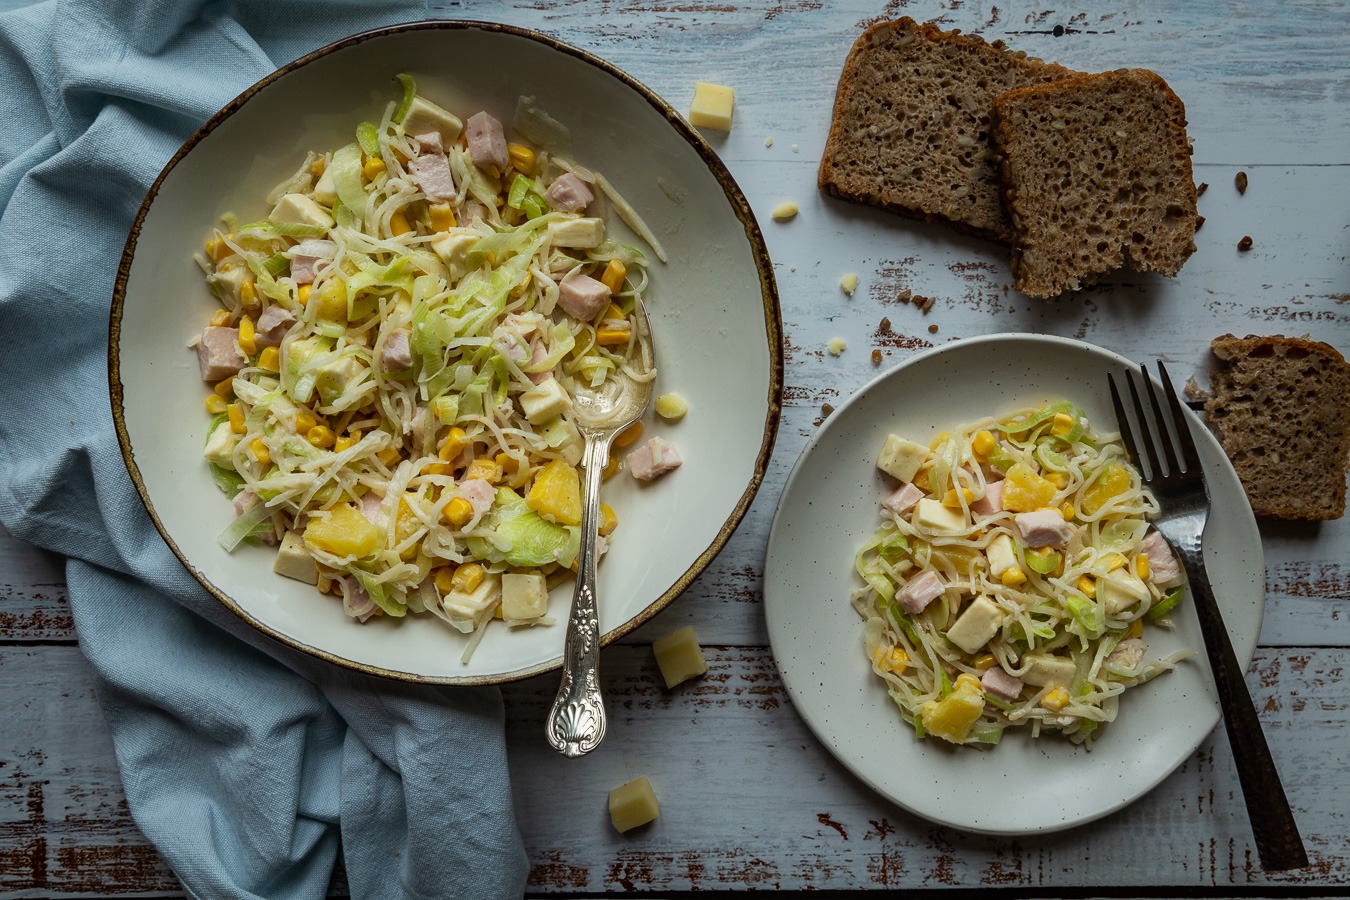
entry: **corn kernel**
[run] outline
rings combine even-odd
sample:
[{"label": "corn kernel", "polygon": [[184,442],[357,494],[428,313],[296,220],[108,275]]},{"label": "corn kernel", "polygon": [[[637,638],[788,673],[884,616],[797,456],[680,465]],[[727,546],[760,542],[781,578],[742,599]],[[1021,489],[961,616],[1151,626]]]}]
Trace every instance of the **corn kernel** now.
[{"label": "corn kernel", "polygon": [[607,503],[601,503],[600,509],[601,515],[601,519],[598,530],[601,535],[607,535],[613,532],[617,528],[618,522],[617,514],[614,511]]},{"label": "corn kernel", "polygon": [[302,409],[296,413],[295,422],[295,430],[297,434],[305,434],[318,424],[317,419],[307,409]]},{"label": "corn kernel", "polygon": [[211,258],[212,262],[218,264],[225,259],[235,254],[234,249],[230,247],[224,238],[218,236],[214,236],[208,240],[205,247],[207,255]]},{"label": "corn kernel", "polygon": [[629,342],[630,336],[630,332],[628,328],[611,328],[603,327],[596,330],[596,343],[602,346],[610,346],[625,345]]},{"label": "corn kernel", "polygon": [[1013,587],[1023,584],[1027,581],[1027,577],[1023,571],[1017,567],[1013,567],[1004,571],[1000,577],[1000,581],[1004,586]]},{"label": "corn kernel", "polygon": [[433,203],[428,205],[428,211],[432,229],[438,232],[443,232],[457,225],[457,219],[452,205],[448,203]]},{"label": "corn kernel", "polygon": [[643,424],[640,420],[634,422],[618,434],[614,440],[614,445],[621,448],[629,446],[639,439],[643,431]]},{"label": "corn kernel", "polygon": [[[956,489],[949,489],[943,497],[941,501],[942,505],[951,508],[961,508],[961,502],[958,496]],[[973,500],[974,496],[972,490],[965,488],[961,488],[961,494],[964,498],[967,505]]]},{"label": "corn kernel", "polygon": [[1072,430],[1076,423],[1074,417],[1064,413],[1057,413],[1053,418],[1051,430],[1054,434],[1061,435],[1067,434]]},{"label": "corn kernel", "polygon": [[391,214],[389,222],[390,231],[393,236],[398,236],[412,231],[412,227],[407,217],[401,209]]},{"label": "corn kernel", "polygon": [[251,313],[259,310],[260,306],[254,281],[251,279],[243,282],[240,286],[240,301],[244,310]]},{"label": "corn kernel", "polygon": [[1040,704],[1043,708],[1053,712],[1058,712],[1064,709],[1068,704],[1070,699],[1067,690],[1061,687],[1057,687],[1048,693],[1041,699]]},{"label": "corn kernel", "polygon": [[992,654],[985,653],[979,656],[974,660],[974,664],[977,669],[981,671],[985,671],[994,667],[997,663],[997,658]]},{"label": "corn kernel", "polygon": [[210,325],[220,327],[228,326],[232,323],[233,315],[229,310],[221,309],[215,312],[212,316],[209,323]]},{"label": "corn kernel", "polygon": [[452,578],[452,585],[455,590],[466,592],[473,592],[481,583],[485,575],[483,567],[475,563],[467,563],[457,567]]},{"label": "corn kernel", "polygon": [[264,441],[260,437],[254,439],[249,445],[251,453],[258,462],[263,465],[269,465],[271,461],[270,456],[270,452]]},{"label": "corn kernel", "polygon": [[930,445],[929,450],[936,451],[941,444],[951,439],[951,435],[946,432],[942,432],[934,438]]},{"label": "corn kernel", "polygon": [[504,475],[508,474],[512,474],[519,471],[519,460],[510,454],[505,452],[499,452],[494,458]]},{"label": "corn kernel", "polygon": [[379,451],[376,455],[387,466],[394,466],[400,461],[402,457],[398,448],[394,447],[389,447]]},{"label": "corn kernel", "polygon": [[299,303],[302,307],[306,306],[312,289],[312,285],[307,283],[298,286],[297,291],[297,298]]},{"label": "corn kernel", "polygon": [[1144,626],[1144,622],[1141,617],[1132,621],[1124,633],[1124,639],[1129,639],[1138,638],[1142,636]]},{"label": "corn kernel", "polygon": [[321,177],[326,168],[326,159],[323,157],[319,157],[310,165],[310,172],[316,179]]},{"label": "corn kernel", "polygon": [[349,435],[335,436],[333,448],[334,452],[342,452],[357,444],[357,439]]},{"label": "corn kernel", "polygon": [[1138,554],[1135,560],[1136,574],[1142,580],[1148,580],[1151,573],[1151,569],[1148,556],[1144,554]]},{"label": "corn kernel", "polygon": [[217,383],[213,386],[213,392],[223,398],[228,399],[234,396],[233,378],[229,377]]},{"label": "corn kernel", "polygon": [[1059,511],[1062,517],[1067,521],[1072,521],[1076,514],[1076,509],[1072,501],[1067,500],[1059,506]]},{"label": "corn kernel", "polygon": [[464,479],[482,479],[492,483],[500,481],[503,473],[501,467],[494,458],[483,457],[477,457],[470,463],[464,474]]},{"label": "corn kernel", "polygon": [[252,319],[247,316],[240,318],[238,342],[241,351],[247,356],[251,357],[257,352],[256,339],[256,331]]},{"label": "corn kernel", "polygon": [[321,425],[316,425],[305,431],[305,439],[312,445],[318,448],[328,448],[334,446],[336,439],[335,435],[331,428]]},{"label": "corn kernel", "polygon": [[1095,598],[1097,589],[1095,580],[1092,576],[1084,574],[1079,579],[1077,583],[1077,589],[1088,598]]},{"label": "corn kernel", "polygon": [[683,417],[688,411],[688,403],[677,393],[668,393],[657,397],[654,403],[654,408],[657,414],[666,420],[677,420]]},{"label": "corn kernel", "polygon": [[615,455],[611,455],[609,461],[602,472],[602,482],[607,482],[618,471],[620,463],[619,458]]},{"label": "corn kernel", "polygon": [[447,437],[438,450],[438,457],[448,462],[452,461],[458,457],[467,445],[466,432],[461,428],[452,426]]},{"label": "corn kernel", "polygon": [[454,497],[443,509],[442,516],[449,524],[459,527],[464,525],[472,518],[473,510],[472,505],[465,499],[461,497]]},{"label": "corn kernel", "polygon": [[614,294],[620,293],[623,288],[627,273],[625,264],[620,259],[611,259],[607,264],[600,280]]},{"label": "corn kernel", "polygon": [[376,177],[386,171],[386,166],[382,159],[375,157],[371,157],[367,159],[362,168],[362,173],[367,181],[374,181]]},{"label": "corn kernel", "polygon": [[223,397],[215,393],[210,393],[205,399],[205,406],[208,412],[214,415],[225,412],[228,406],[228,401]]},{"label": "corn kernel", "polygon": [[454,573],[454,568],[450,566],[444,566],[435,570],[434,577],[434,582],[439,592],[443,595],[449,593],[452,589],[452,581]]},{"label": "corn kernel", "polygon": [[243,434],[247,432],[243,408],[238,402],[230,404],[227,408],[227,412],[232,432],[238,434]]},{"label": "corn kernel", "polygon": [[279,358],[279,349],[275,346],[269,346],[263,348],[259,355],[257,362],[258,367],[266,371],[274,373],[279,372],[280,361]]},{"label": "corn kernel", "polygon": [[963,689],[970,690],[982,690],[982,686],[980,680],[970,673],[962,672],[954,681],[954,689],[959,690]]},{"label": "corn kernel", "polygon": [[525,175],[533,175],[536,165],[536,155],[530,148],[519,144],[512,143],[507,145],[507,152],[510,165],[517,171]]},{"label": "corn kernel", "polygon": [[1126,564],[1127,560],[1121,553],[1111,553],[1107,558],[1108,571],[1114,571],[1121,568]]},{"label": "corn kernel", "polygon": [[982,457],[987,456],[996,448],[997,442],[990,431],[986,430],[981,430],[976,433],[972,441],[972,450],[978,455]]},{"label": "corn kernel", "polygon": [[1041,476],[1051,483],[1058,489],[1062,490],[1068,485],[1068,475],[1058,472],[1049,472]]},{"label": "corn kernel", "polygon": [[902,648],[897,646],[888,648],[881,645],[874,654],[873,661],[878,668],[898,674],[906,670],[909,665],[910,658],[907,652]]}]

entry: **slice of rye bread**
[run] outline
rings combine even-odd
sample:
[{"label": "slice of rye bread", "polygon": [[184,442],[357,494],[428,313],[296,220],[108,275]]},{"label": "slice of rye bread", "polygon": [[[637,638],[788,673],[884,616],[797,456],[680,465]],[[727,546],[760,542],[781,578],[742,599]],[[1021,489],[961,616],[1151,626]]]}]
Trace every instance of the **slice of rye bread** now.
[{"label": "slice of rye bread", "polygon": [[1045,300],[1076,289],[1124,266],[1174,276],[1194,250],[1197,210],[1184,105],[1161,77],[1143,69],[1123,69],[1009,92],[994,100],[991,136],[1003,183],[1004,203],[1013,223],[1012,270],[1017,291]]},{"label": "slice of rye bread", "polygon": [[1287,519],[1333,519],[1343,516],[1346,503],[1346,470],[1350,449],[1350,369],[1341,353],[1326,343],[1282,336],[1237,338],[1227,333],[1213,340],[1211,347],[1220,364],[1211,377],[1211,393],[1205,404],[1206,416],[1236,470],[1256,515]]},{"label": "slice of rye bread", "polygon": [[855,41],[839,79],[830,129],[818,173],[818,187],[832,197],[879,207],[910,218],[945,223],[965,232],[1007,242],[1011,237],[1011,224],[1001,205],[999,178],[987,139],[993,98],[1010,89],[1072,77],[1078,73],[987,41],[905,18],[872,26]]}]

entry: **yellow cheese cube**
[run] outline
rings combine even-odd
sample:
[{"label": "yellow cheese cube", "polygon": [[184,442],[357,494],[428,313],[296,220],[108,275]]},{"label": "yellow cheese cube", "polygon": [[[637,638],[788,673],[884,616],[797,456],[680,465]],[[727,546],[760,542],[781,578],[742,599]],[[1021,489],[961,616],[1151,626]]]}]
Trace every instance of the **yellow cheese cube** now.
[{"label": "yellow cheese cube", "polygon": [[659,802],[646,776],[642,776],[609,792],[609,808],[612,824],[621,833],[656,820],[659,814]]},{"label": "yellow cheese cube", "polygon": [[734,103],[734,91],[731,87],[707,83],[699,82],[695,84],[695,92],[689,115],[689,122],[698,127],[712,128],[728,132],[731,128]]},{"label": "yellow cheese cube", "polygon": [[685,626],[653,642],[653,650],[667,688],[672,688],[683,682],[706,673],[708,668],[703,653],[692,627]]}]

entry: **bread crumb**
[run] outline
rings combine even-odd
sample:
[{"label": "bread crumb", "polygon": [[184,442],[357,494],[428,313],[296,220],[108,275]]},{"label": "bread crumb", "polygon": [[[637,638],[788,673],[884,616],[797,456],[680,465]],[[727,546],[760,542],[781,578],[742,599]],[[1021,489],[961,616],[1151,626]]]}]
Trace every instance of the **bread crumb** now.
[{"label": "bread crumb", "polygon": [[879,330],[884,333],[889,333],[892,327],[892,323],[888,317],[883,317],[879,324]]},{"label": "bread crumb", "polygon": [[797,215],[799,208],[795,202],[789,201],[784,201],[775,206],[771,213],[771,217],[776,221],[781,222],[789,221]]},{"label": "bread crumb", "polygon": [[907,289],[901,289],[897,295],[897,300],[902,303],[909,303],[914,295]]},{"label": "bread crumb", "polygon": [[1239,171],[1235,177],[1235,185],[1240,195],[1244,195],[1248,185],[1248,177],[1245,171]]},{"label": "bread crumb", "polygon": [[830,415],[834,410],[833,404],[826,403],[821,404],[821,413],[826,416]]},{"label": "bread crumb", "polygon": [[798,144],[793,143],[790,148],[792,153],[796,154],[800,152]]},{"label": "bread crumb", "polygon": [[846,341],[840,337],[834,337],[828,342],[827,346],[828,352],[832,355],[837,357],[846,349],[847,345]]},{"label": "bread crumb", "polygon": [[936,324],[930,324],[928,327],[928,332],[931,334],[936,334],[939,330],[939,326]]},{"label": "bread crumb", "polygon": [[880,349],[873,349],[871,352],[871,361],[874,366],[878,366],[881,364],[883,356]]},{"label": "bread crumb", "polygon": [[852,272],[841,277],[840,288],[850,297],[854,295],[858,284],[858,276]]},{"label": "bread crumb", "polygon": [[1253,241],[1252,237],[1248,235],[1241,238],[1237,245],[1237,249],[1241,252],[1245,252],[1251,249],[1253,245]]},{"label": "bread crumb", "polygon": [[767,149],[768,148],[772,147],[774,143],[774,139],[771,135],[765,138],[764,145]]},{"label": "bread crumb", "polygon": [[1206,182],[1202,182],[1196,186],[1196,194],[1197,198],[1203,195],[1208,188],[1208,184]]},{"label": "bread crumb", "polygon": [[935,303],[935,299],[931,297],[927,297],[916,295],[914,298],[914,302],[925,315],[929,312]]}]

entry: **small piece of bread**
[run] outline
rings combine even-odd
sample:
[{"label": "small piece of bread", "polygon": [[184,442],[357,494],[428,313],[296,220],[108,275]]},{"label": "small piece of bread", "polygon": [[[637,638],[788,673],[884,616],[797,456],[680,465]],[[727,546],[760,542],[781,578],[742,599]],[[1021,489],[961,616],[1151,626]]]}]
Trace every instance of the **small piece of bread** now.
[{"label": "small piece of bread", "polygon": [[992,136],[1013,229],[1012,269],[1017,291],[1046,300],[1079,287],[1123,266],[1174,276],[1193,252],[1197,212],[1184,105],[1161,77],[1143,69],[1124,69],[1008,92],[994,100]]},{"label": "small piece of bread", "polygon": [[1077,73],[986,41],[905,18],[872,26],[857,39],[846,61],[838,85],[829,132],[818,175],[819,189],[833,197],[879,207],[910,218],[948,224],[965,232],[1004,241],[1011,239],[1010,223],[1001,205],[999,179],[987,138],[993,98],[1011,89],[1072,77]]},{"label": "small piece of bread", "polygon": [[1350,366],[1336,349],[1325,343],[1282,336],[1237,338],[1228,333],[1213,340],[1211,347],[1220,364],[1211,379],[1211,395],[1204,406],[1207,418],[1238,473],[1255,515],[1287,519],[1333,519],[1343,516],[1346,503],[1346,470],[1350,449]]}]

